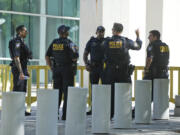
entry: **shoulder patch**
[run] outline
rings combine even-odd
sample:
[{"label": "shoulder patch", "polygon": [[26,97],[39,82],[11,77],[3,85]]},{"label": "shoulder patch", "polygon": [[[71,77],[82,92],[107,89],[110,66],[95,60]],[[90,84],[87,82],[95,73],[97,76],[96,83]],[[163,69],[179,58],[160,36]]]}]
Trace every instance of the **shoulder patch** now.
[{"label": "shoulder patch", "polygon": [[95,38],[93,35],[90,39],[90,41],[93,41]]},{"label": "shoulder patch", "polygon": [[16,43],[16,48],[19,48],[20,47],[20,43]]},{"label": "shoulder patch", "polygon": [[152,49],[152,46],[150,46],[146,49],[149,51],[153,50]]}]

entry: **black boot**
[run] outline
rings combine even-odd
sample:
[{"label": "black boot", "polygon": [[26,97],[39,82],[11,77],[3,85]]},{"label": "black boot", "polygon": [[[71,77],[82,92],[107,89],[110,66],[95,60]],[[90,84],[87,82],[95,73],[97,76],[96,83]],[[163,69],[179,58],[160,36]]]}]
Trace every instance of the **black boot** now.
[{"label": "black boot", "polygon": [[91,110],[87,112],[86,111],[86,115],[92,115],[92,111]]},{"label": "black boot", "polygon": [[32,114],[29,112],[25,111],[25,116],[30,116]]}]

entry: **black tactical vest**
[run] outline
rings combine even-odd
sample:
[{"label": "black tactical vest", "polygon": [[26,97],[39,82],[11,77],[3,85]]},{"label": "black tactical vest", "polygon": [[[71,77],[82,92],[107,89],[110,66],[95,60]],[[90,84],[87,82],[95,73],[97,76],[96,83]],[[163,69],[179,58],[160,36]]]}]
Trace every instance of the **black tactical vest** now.
[{"label": "black tactical vest", "polygon": [[52,55],[54,58],[54,60],[55,64],[60,65],[65,65],[72,64],[72,61],[71,56],[70,58],[72,52],[71,52],[69,48],[70,40],[69,40],[66,38],[61,38],[54,40],[54,41],[52,45]]},{"label": "black tactical vest", "polygon": [[127,47],[126,46],[126,42],[125,38],[118,36],[112,36],[114,37],[110,38],[106,45],[106,49],[108,50],[105,51],[105,55],[107,63],[112,64],[129,64],[130,60],[129,52]]},{"label": "black tactical vest", "polygon": [[104,39],[105,38],[99,39],[92,37],[90,41],[90,46],[91,44],[90,48],[91,46],[90,51],[91,61],[94,62],[102,62],[104,57],[103,50],[103,43]]},{"label": "black tactical vest", "polygon": [[156,40],[153,44],[153,55],[154,55],[153,57],[152,66],[168,66],[169,62],[169,49],[168,45],[167,45],[159,40],[157,42]]}]

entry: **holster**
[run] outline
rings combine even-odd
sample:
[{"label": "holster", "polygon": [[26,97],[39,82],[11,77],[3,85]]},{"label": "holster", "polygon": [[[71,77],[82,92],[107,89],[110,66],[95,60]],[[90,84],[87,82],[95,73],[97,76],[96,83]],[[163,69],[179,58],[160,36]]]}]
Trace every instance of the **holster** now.
[{"label": "holster", "polygon": [[73,75],[76,75],[77,71],[77,61],[73,62],[72,65]]},{"label": "holster", "polygon": [[131,76],[132,75],[135,68],[135,65],[130,64],[128,67],[128,74]]}]

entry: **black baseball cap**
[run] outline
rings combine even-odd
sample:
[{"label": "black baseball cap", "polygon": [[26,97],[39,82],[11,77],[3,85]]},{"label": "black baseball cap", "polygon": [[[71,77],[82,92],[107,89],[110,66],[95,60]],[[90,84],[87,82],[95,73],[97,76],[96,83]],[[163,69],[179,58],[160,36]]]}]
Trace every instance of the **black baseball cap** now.
[{"label": "black baseball cap", "polygon": [[65,32],[69,31],[70,27],[65,25],[60,25],[62,26],[59,26],[57,31],[59,34],[62,33],[67,33]]},{"label": "black baseball cap", "polygon": [[102,26],[98,26],[96,32],[104,32],[105,30],[106,29]]}]

